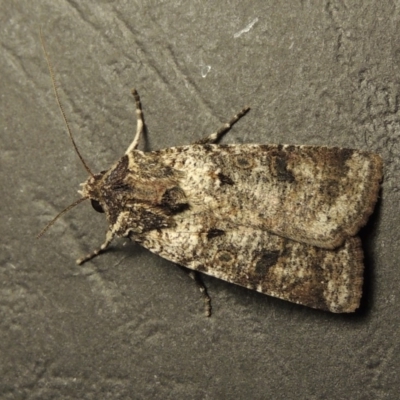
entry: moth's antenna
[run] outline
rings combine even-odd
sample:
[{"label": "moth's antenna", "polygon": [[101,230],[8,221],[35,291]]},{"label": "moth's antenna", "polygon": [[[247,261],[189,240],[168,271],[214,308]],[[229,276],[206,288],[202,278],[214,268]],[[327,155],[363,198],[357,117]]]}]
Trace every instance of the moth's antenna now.
[{"label": "moth's antenna", "polygon": [[55,223],[57,219],[70,210],[85,200],[89,199],[87,198],[89,197],[84,197],[75,201],[75,202],[68,206],[53,218],[42,230],[36,237],[38,239]]},{"label": "moth's antenna", "polygon": [[[63,107],[60,100],[52,64],[49,57],[45,44],[43,36],[42,29],[40,26],[40,36],[42,47],[44,52],[48,67],[56,99],[68,132],[71,140],[76,152],[80,159],[84,167],[89,174],[94,178],[94,174],[93,174],[81,155],[75,142]],[[44,229],[47,230],[47,227]]]}]

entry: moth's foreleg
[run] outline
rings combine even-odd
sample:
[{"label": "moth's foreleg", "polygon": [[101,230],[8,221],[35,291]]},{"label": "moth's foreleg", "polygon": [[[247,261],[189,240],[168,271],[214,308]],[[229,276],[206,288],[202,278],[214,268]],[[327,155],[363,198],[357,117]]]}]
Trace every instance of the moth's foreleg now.
[{"label": "moth's foreleg", "polygon": [[125,154],[129,154],[132,150],[136,149],[139,143],[141,135],[143,134],[144,126],[143,112],[142,110],[140,98],[138,92],[134,89],[132,89],[132,95],[134,96],[136,108],[137,127],[135,136],[133,141],[127,149]]},{"label": "moth's foreleg", "polygon": [[97,256],[105,250],[109,245],[112,241],[114,237],[114,233],[112,231],[108,231],[106,235],[106,239],[102,245],[97,249],[83,257],[79,258],[76,262],[79,266],[80,265],[92,259]]},{"label": "moth's foreleg", "polygon": [[211,304],[211,299],[209,295],[208,294],[207,289],[204,283],[201,278],[200,274],[197,271],[191,270],[185,267],[181,266],[180,266],[196,283],[203,297],[204,302],[204,306],[205,316],[210,318],[212,309]]},{"label": "moth's foreleg", "polygon": [[195,144],[207,144],[216,143],[234,124],[250,110],[250,107],[244,107],[240,112],[233,117],[232,118],[229,122],[225,123],[222,127],[215,132],[206,137],[203,138],[195,142]]}]

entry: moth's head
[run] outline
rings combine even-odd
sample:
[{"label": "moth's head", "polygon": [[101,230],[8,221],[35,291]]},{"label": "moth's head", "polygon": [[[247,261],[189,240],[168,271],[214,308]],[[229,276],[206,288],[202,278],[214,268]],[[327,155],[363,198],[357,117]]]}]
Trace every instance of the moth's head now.
[{"label": "moth's head", "polygon": [[85,183],[81,183],[82,189],[77,192],[83,196],[81,197],[90,199],[92,206],[97,212],[104,213],[104,209],[102,197],[101,193],[101,189],[106,171],[103,171],[98,174],[93,175],[88,178]]}]

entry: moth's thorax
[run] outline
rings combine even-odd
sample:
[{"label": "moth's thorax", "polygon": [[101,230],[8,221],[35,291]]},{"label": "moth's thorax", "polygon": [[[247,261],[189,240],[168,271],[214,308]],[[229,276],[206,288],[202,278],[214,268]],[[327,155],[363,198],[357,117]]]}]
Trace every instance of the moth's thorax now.
[{"label": "moth's thorax", "polygon": [[[188,202],[185,194],[179,186],[179,174],[170,167],[165,165],[159,158],[154,162],[154,153],[145,153],[138,151],[134,151],[124,156],[108,170],[90,177],[82,185],[81,195],[90,199],[95,210],[105,213],[108,221],[112,226],[117,226],[118,234],[126,235],[125,229],[120,222],[122,218],[130,223],[129,227],[127,223],[126,229],[134,233],[140,233],[146,230],[170,226],[172,216],[183,211],[188,208]],[[146,220],[146,227],[142,224]]]}]

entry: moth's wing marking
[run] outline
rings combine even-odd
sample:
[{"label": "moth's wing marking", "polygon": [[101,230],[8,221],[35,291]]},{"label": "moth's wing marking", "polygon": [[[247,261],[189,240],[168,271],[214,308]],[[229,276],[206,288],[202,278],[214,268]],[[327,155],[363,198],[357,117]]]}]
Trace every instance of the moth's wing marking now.
[{"label": "moth's wing marking", "polygon": [[217,145],[208,144],[171,148],[159,151],[157,155],[164,164],[173,166],[174,170],[183,173],[179,184],[189,200],[193,212],[212,212],[217,220],[229,219],[233,224],[251,226],[255,229],[266,230],[287,238],[325,248],[332,249],[342,244],[346,238],[353,236],[366,222],[373,209],[376,202],[382,176],[382,160],[378,155],[354,150],[336,148],[278,145]]},{"label": "moth's wing marking", "polygon": [[342,246],[334,250],[328,250],[289,240],[267,232],[243,226],[237,226],[225,221],[216,221],[214,226],[206,223],[199,218],[189,226],[183,221],[173,230],[169,229],[157,232],[151,231],[141,242],[145,247],[165,258],[192,269],[259,292],[310,307],[335,312],[351,312],[358,308],[362,292],[363,272],[363,257],[360,240],[356,237],[348,239]]}]

